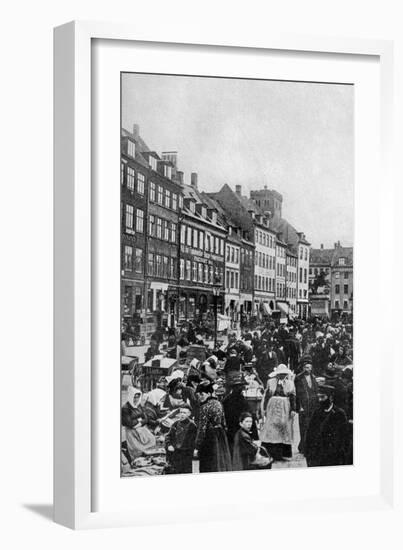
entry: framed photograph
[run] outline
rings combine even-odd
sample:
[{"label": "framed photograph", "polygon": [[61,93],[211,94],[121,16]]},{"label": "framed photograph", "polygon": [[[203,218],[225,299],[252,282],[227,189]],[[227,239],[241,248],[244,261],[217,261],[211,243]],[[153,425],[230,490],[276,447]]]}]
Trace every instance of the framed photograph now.
[{"label": "framed photograph", "polygon": [[303,501],[305,510],[372,509],[393,506],[393,400],[387,386],[378,381],[392,378],[393,354],[381,344],[387,336],[387,323],[378,328],[379,338],[367,345],[376,310],[388,319],[393,307],[383,290],[389,283],[381,260],[393,252],[387,202],[394,194],[390,176],[392,101],[392,44],[386,41],[290,36],[210,36],[207,29],[201,40],[168,31],[166,36],[153,36],[127,25],[75,22],[55,28],[55,397],[54,495],[55,521],[72,528],[83,528],[245,518],[298,510]]}]

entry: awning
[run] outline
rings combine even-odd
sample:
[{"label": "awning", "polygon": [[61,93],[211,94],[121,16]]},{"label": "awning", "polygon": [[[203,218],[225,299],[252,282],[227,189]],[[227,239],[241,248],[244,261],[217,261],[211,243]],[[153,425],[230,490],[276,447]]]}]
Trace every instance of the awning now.
[{"label": "awning", "polygon": [[264,312],[268,315],[272,315],[272,311],[269,305],[270,304],[265,303],[261,304],[263,305]]},{"label": "awning", "polygon": [[167,291],[168,289],[168,284],[166,283],[153,281],[150,285],[150,289],[160,290],[163,291]]},{"label": "awning", "polygon": [[289,305],[285,303],[277,302],[277,305],[281,312],[288,316],[289,313]]}]

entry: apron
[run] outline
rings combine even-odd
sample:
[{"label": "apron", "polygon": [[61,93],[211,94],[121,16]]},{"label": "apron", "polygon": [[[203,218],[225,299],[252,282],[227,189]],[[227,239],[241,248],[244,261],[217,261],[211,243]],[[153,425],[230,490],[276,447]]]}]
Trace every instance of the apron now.
[{"label": "apron", "polygon": [[292,432],[292,420],[290,416],[290,402],[288,397],[280,396],[274,396],[270,398],[267,406],[266,415],[266,420],[260,434],[261,442],[276,444],[280,443],[285,444],[292,444],[293,435]]}]

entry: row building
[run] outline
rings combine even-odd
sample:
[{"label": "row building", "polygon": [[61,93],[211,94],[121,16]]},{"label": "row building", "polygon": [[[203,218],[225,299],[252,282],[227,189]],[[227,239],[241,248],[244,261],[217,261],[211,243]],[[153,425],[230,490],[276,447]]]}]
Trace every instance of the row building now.
[{"label": "row building", "polygon": [[243,195],[241,186],[237,185],[234,192],[227,183],[216,193],[205,193],[199,189],[197,172],[190,175],[190,182],[186,183],[183,172],[178,169],[178,155],[175,150],[158,153],[150,148],[141,137],[138,125],[134,125],[132,131],[121,129],[121,301],[123,323],[134,327],[139,340],[145,340],[160,326],[177,326],[187,320],[203,320],[210,317],[215,306],[219,313],[229,317],[233,330],[245,325],[253,318],[259,320],[277,318],[283,321],[293,317],[308,318],[308,301],[310,246],[303,233],[297,231],[282,216],[282,195],[275,190],[263,189],[251,192],[249,198]]}]

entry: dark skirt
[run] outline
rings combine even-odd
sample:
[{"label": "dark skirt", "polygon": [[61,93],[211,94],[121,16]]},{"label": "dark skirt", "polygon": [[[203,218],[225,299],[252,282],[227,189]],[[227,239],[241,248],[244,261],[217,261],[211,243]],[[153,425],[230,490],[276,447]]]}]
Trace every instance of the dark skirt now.
[{"label": "dark skirt", "polygon": [[275,460],[281,460],[284,458],[292,458],[292,448],[291,444],[277,443],[275,444],[262,442],[262,446],[266,449],[270,456]]},{"label": "dark skirt", "polygon": [[232,471],[232,462],[227,437],[222,425],[214,428],[208,428],[206,432],[206,437],[199,451],[199,469],[200,473],[209,472],[213,472]]}]

